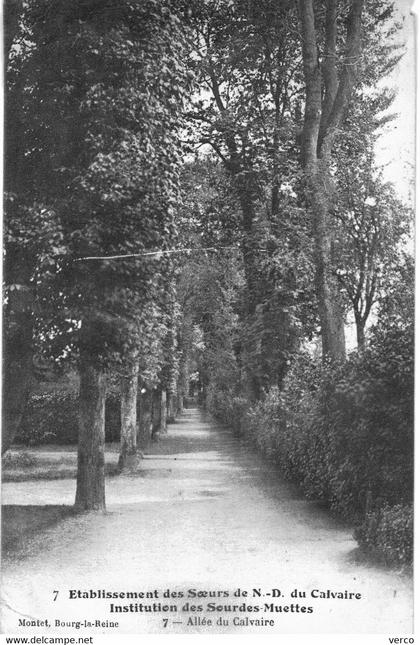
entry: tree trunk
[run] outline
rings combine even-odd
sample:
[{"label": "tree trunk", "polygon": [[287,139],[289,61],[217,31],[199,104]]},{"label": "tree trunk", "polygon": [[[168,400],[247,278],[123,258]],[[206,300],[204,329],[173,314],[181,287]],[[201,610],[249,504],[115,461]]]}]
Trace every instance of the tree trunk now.
[{"label": "tree trunk", "polygon": [[92,364],[85,352],[81,351],[79,371],[80,375],[79,420],[79,434],[77,483],[75,507],[80,510],[105,510],[105,462],[104,458],[105,442],[105,410],[106,390],[105,375],[100,369]]},{"label": "tree trunk", "polygon": [[33,294],[32,289],[20,283],[18,288],[10,292],[8,307],[4,319],[5,326],[4,345],[3,372],[2,455],[6,452],[12,444],[19,429],[33,384],[33,351],[32,344],[33,322],[32,314],[33,300]]},{"label": "tree trunk", "polygon": [[142,393],[140,392],[138,396],[138,432],[137,445],[142,449],[146,447],[150,441],[152,432],[152,391],[144,387],[146,391]]},{"label": "tree trunk", "polygon": [[[34,270],[34,259],[24,244],[5,243],[6,251],[3,267],[3,279],[5,284],[15,287],[9,293],[3,319],[3,353],[2,376],[3,380],[2,399],[2,455],[10,448],[20,427],[33,384],[33,349],[32,345],[33,325],[33,308],[34,296],[32,279]],[[19,78],[9,86],[5,83],[4,138],[4,192],[19,192],[22,162],[24,158],[24,144],[26,138],[22,130],[24,119],[21,118],[23,110],[24,74],[20,74]],[[23,0],[3,0],[3,53],[4,75],[6,76],[13,41],[18,33],[23,7]],[[7,198],[3,204],[6,211]]]},{"label": "tree trunk", "polygon": [[179,375],[177,381],[177,414],[182,414],[184,407],[184,398],[187,394],[188,390],[189,372],[189,359],[185,357],[182,357],[179,368]]},{"label": "tree trunk", "polygon": [[5,360],[3,379],[3,397],[2,430],[2,455],[11,447],[22,422],[23,417],[32,387],[32,352],[28,352],[28,354],[19,359],[13,360]]},{"label": "tree trunk", "polygon": [[158,389],[153,390],[152,407],[152,439],[155,439],[160,430],[161,426],[161,419],[162,407],[161,403],[162,399],[162,390]]},{"label": "tree trunk", "polygon": [[329,358],[336,362],[344,361],[346,356],[345,346],[344,317],[339,301],[338,285],[332,273],[331,262],[331,232],[329,208],[329,198],[323,186],[329,186],[328,176],[322,174],[312,179],[311,186],[310,200],[312,208],[315,247],[315,282],[321,326],[322,347],[324,359]]},{"label": "tree trunk", "polygon": [[137,442],[137,403],[138,381],[138,363],[133,363],[129,376],[122,377],[121,388],[121,429],[120,446],[119,469],[136,467],[138,465]]},{"label": "tree trunk", "polygon": [[339,80],[337,64],[339,57],[337,50],[337,0],[328,0],[326,9],[324,31],[324,61],[321,65],[319,53],[320,27],[315,19],[314,0],[299,0],[303,64],[305,87],[305,113],[301,144],[302,161],[306,176],[307,199],[312,211],[315,248],[315,282],[321,326],[323,357],[338,361],[345,359],[344,318],[340,309],[337,284],[331,268],[331,241],[330,210],[334,185],[330,170],[332,150],[355,84],[358,60],[360,55],[361,23],[363,0],[351,0],[351,6],[347,21],[347,34],[345,44],[345,60],[354,62],[342,66]]},{"label": "tree trunk", "polygon": [[179,415],[183,413],[184,409],[184,398],[182,392],[178,391],[177,394],[177,414]]},{"label": "tree trunk", "polygon": [[355,316],[356,320],[356,324],[357,342],[358,348],[360,351],[364,350],[365,346],[365,325],[364,321],[360,318],[361,317],[357,315]]},{"label": "tree trunk", "polygon": [[176,395],[173,393],[169,393],[167,399],[168,404],[167,407],[167,423],[175,423],[176,419],[176,410],[177,406],[176,401]]},{"label": "tree trunk", "polygon": [[160,422],[159,433],[163,433],[167,432],[167,393],[165,388],[161,392],[161,398],[160,402],[161,402]]}]

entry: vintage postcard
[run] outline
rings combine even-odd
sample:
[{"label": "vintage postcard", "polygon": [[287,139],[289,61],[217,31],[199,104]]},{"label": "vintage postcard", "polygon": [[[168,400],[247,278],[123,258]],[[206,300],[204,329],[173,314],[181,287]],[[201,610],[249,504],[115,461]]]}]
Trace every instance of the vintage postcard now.
[{"label": "vintage postcard", "polygon": [[4,0],[4,49],[2,512],[1,630],[6,643],[99,643],[155,634],[279,636],[384,636],[384,642],[413,643],[414,345],[415,26],[410,0]]}]

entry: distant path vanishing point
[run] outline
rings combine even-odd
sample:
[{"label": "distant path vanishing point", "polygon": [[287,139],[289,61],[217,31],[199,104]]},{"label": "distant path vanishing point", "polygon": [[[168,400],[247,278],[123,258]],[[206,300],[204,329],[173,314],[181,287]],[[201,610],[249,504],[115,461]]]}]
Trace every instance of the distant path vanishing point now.
[{"label": "distant path vanishing point", "polygon": [[[73,515],[34,536],[25,548],[3,562],[3,633],[69,633],[81,622],[79,633],[198,632],[328,633],[326,632],[404,634],[412,632],[412,578],[374,565],[358,562],[351,529],[305,498],[294,486],[284,481],[276,469],[199,410],[189,408],[169,429],[168,435],[149,449],[138,472],[107,479],[107,514]],[[3,504],[32,505],[73,504],[76,480],[66,479],[3,484]],[[155,599],[92,598],[71,600],[70,595],[91,590],[151,592]],[[360,594],[361,599],[318,598],[329,590],[331,595],[341,592]],[[143,605],[143,611],[111,613],[111,603],[115,606]],[[238,605],[236,611],[205,611],[209,605]],[[24,627],[22,621],[47,620],[50,626]],[[238,608],[260,606],[260,611],[245,612]],[[154,605],[157,612],[144,612],[144,606]],[[177,611],[161,611],[163,606],[175,606]],[[249,595],[233,596],[238,587]],[[261,627],[254,620],[275,622]],[[191,611],[191,605],[202,606],[204,611]],[[208,592],[208,597],[197,597],[198,590]],[[163,597],[166,590],[180,597]]]}]

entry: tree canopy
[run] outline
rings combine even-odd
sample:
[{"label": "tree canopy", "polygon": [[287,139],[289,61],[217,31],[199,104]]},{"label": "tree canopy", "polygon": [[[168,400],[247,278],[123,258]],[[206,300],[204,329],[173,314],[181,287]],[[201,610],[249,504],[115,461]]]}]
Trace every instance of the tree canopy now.
[{"label": "tree canopy", "polygon": [[[333,374],[347,364],[344,328],[352,313],[361,356],[382,341],[409,343],[394,305],[399,291],[409,299],[411,270],[407,252],[413,213],[383,176],[375,155],[376,142],[391,115],[393,93],[381,83],[403,54],[393,41],[399,26],[392,3],[381,0],[281,0],[189,0],[74,0],[30,0],[6,3],[5,268],[5,372],[8,376],[4,450],[14,440],[40,359],[63,371],[76,365],[81,381],[78,504],[82,509],[105,507],[103,458],[106,391],[109,384],[118,389],[121,403],[121,468],[137,450],[137,437],[165,431],[166,411],[198,388],[202,402],[214,410],[226,404],[234,417],[244,401],[260,408],[271,392],[287,389],[303,351],[321,352],[326,368]],[[390,327],[384,324],[385,311],[392,311]]]}]

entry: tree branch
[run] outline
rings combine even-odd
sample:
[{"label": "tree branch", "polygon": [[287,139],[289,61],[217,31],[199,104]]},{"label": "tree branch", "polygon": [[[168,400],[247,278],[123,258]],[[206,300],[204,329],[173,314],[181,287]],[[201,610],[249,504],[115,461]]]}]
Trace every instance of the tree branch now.
[{"label": "tree branch", "polygon": [[338,128],[341,122],[349,101],[350,96],[356,79],[357,69],[357,64],[359,59],[360,53],[362,14],[364,0],[352,0],[352,5],[348,21],[345,56],[341,77],[332,109],[327,123],[325,136],[321,144],[321,156],[325,159],[329,158]]},{"label": "tree branch", "polygon": [[302,46],[303,61],[305,84],[305,108],[304,127],[302,137],[302,143],[303,161],[306,168],[314,168],[317,161],[317,150],[318,138],[321,116],[322,99],[321,74],[321,70],[319,65],[314,13],[313,0],[299,0],[301,24]]},{"label": "tree branch", "polygon": [[337,0],[327,0],[325,32],[325,41],[324,58],[322,66],[322,71],[324,83],[324,97],[323,102],[318,147],[320,148],[324,137],[327,130],[327,126],[337,93],[338,85],[337,67],[336,63],[337,53]]}]

